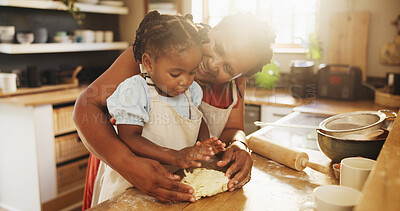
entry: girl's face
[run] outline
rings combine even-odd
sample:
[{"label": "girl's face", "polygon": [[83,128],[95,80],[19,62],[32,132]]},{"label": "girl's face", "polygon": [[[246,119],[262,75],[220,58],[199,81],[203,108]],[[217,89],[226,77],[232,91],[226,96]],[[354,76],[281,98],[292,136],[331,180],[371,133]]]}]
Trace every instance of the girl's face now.
[{"label": "girl's face", "polygon": [[253,68],[260,62],[261,58],[253,49],[249,49],[246,41],[248,38],[243,34],[233,34],[233,35],[225,33],[222,28],[213,28],[209,33],[210,42],[203,45],[203,58],[197,70],[196,79],[204,83],[211,84],[221,84],[240,76]]},{"label": "girl's face", "polygon": [[187,90],[194,80],[195,74],[201,60],[202,56],[201,47],[193,46],[188,48],[184,51],[180,53],[173,53],[166,55],[160,55],[155,62],[153,58],[151,58],[149,54],[145,53],[142,58],[143,64],[152,80],[159,89],[163,92],[170,96],[176,96],[183,93]]}]

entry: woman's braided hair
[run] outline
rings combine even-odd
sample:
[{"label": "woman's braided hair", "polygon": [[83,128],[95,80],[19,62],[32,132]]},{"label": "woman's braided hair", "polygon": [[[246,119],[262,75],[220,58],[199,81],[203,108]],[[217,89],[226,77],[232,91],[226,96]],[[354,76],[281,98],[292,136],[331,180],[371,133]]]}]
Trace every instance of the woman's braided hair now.
[{"label": "woman's braided hair", "polygon": [[150,11],[144,18],[140,24],[136,32],[136,36],[134,44],[133,44],[135,60],[142,62],[142,56],[145,52],[150,54],[156,60],[162,54],[164,55],[174,53],[181,53],[189,47],[196,45],[200,48],[203,43],[208,42],[207,36],[205,32],[200,32],[193,23],[191,15],[186,15],[185,17],[178,15],[169,15],[161,14],[157,11]]}]

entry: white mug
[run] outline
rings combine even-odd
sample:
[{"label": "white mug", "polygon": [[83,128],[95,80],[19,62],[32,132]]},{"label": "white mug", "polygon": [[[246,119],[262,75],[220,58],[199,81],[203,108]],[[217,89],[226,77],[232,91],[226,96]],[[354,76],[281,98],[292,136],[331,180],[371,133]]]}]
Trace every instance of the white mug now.
[{"label": "white mug", "polygon": [[95,42],[104,42],[104,31],[95,31]]},{"label": "white mug", "polygon": [[0,88],[2,93],[10,93],[15,92],[17,91],[17,87],[16,83],[17,75],[14,73],[0,73]]},{"label": "white mug", "polygon": [[114,38],[113,31],[105,31],[104,38],[105,36],[105,42],[113,42]]},{"label": "white mug", "polygon": [[83,30],[81,31],[80,31],[82,38],[82,42],[85,43],[93,43],[95,40],[95,32],[91,30]]},{"label": "white mug", "polygon": [[321,186],[314,189],[313,193],[314,199],[314,203],[307,203],[303,205],[300,209],[302,211],[312,209],[319,211],[352,211],[355,205],[357,205],[359,201],[361,196],[361,192],[353,188],[348,187],[344,186],[334,185],[327,185],[325,186]]},{"label": "white mug", "polygon": [[0,42],[5,43],[12,43],[14,39],[15,33],[15,27],[13,26],[0,26]]},{"label": "white mug", "polygon": [[351,187],[361,191],[363,187],[365,182],[374,166],[375,166],[376,161],[371,159],[359,157],[348,157],[350,158],[346,158],[341,161],[340,180],[340,185],[345,186]]}]

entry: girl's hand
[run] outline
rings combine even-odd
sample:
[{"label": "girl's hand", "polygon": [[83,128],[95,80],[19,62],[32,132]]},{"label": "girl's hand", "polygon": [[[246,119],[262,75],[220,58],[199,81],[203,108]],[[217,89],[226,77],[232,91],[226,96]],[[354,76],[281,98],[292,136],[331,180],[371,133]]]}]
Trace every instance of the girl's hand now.
[{"label": "girl's hand", "polygon": [[212,137],[212,138],[199,142],[196,143],[196,146],[198,146],[202,145],[206,147],[211,147],[214,154],[217,154],[222,151],[226,151],[226,147],[225,149],[226,144],[222,142],[216,137]]},{"label": "girl's hand", "polygon": [[212,156],[216,154],[213,151],[212,147],[208,147],[198,142],[194,145],[196,146],[188,147],[178,151],[175,158],[175,165],[182,169],[192,167],[201,167],[201,163],[200,162],[196,162],[196,160],[205,160],[205,161],[209,160],[211,155]]}]

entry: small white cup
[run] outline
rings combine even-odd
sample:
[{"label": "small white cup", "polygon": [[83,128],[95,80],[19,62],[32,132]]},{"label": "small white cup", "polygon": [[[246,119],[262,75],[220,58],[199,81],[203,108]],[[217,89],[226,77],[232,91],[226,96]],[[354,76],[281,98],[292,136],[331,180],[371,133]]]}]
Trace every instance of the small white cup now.
[{"label": "small white cup", "polygon": [[82,41],[84,43],[93,43],[95,40],[95,35],[94,31],[90,30],[83,30],[81,31]]},{"label": "small white cup", "polygon": [[348,157],[350,158],[346,158],[341,161],[340,178],[340,185],[345,186],[351,187],[361,191],[363,187],[365,182],[374,166],[375,166],[376,161],[371,159],[359,157]]},{"label": "small white cup", "polygon": [[0,88],[2,93],[10,93],[15,92],[17,91],[17,87],[16,83],[17,75],[14,73],[0,73]]},{"label": "small white cup", "polygon": [[104,38],[105,36],[105,42],[113,42],[114,38],[113,33],[113,31],[105,31]]},{"label": "small white cup", "polygon": [[325,185],[327,186],[322,186],[315,188],[313,193],[314,199],[314,203],[304,203],[300,209],[302,211],[312,209],[319,211],[352,211],[355,205],[357,205],[359,201],[361,196],[361,192],[353,188],[348,187],[344,186],[334,185]]},{"label": "small white cup", "polygon": [[0,41],[3,43],[12,43],[14,39],[15,33],[15,27],[13,26],[0,26]]},{"label": "small white cup", "polygon": [[104,31],[95,31],[95,42],[104,42],[104,33],[105,35]]}]

